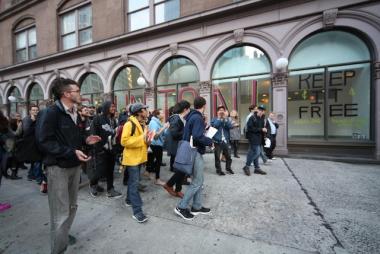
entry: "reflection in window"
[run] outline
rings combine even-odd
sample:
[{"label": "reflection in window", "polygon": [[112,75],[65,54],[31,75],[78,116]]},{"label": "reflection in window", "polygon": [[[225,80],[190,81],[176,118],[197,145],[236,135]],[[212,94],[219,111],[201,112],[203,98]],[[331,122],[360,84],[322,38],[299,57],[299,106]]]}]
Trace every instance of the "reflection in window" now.
[{"label": "reflection in window", "polygon": [[165,119],[167,119],[168,115],[168,109],[173,106],[174,106],[176,102],[184,99],[193,104],[194,99],[199,93],[199,73],[197,68],[192,61],[186,58],[182,57],[178,57],[176,58],[172,58],[167,61],[160,70],[156,80],[157,86],[157,107],[164,111]]},{"label": "reflection in window", "polygon": [[152,25],[161,23],[169,21],[180,17],[180,0],[128,0],[128,21],[129,31],[133,31],[141,29]]},{"label": "reflection in window", "polygon": [[124,108],[128,105],[132,103],[138,102],[145,103],[144,87],[139,86],[137,83],[137,79],[140,77],[141,71],[137,68],[133,66],[128,66],[122,68],[118,73],[116,77],[113,85],[114,97],[114,101],[116,106],[119,111]]},{"label": "reflection in window", "polygon": [[33,59],[37,57],[37,45],[36,32],[36,28],[34,25],[33,27],[25,29],[18,31],[15,34],[16,50],[16,62],[18,63]]},{"label": "reflection in window", "polygon": [[[9,111],[8,109],[9,114],[16,113],[20,113],[19,110],[19,103],[22,101],[21,94],[18,88],[14,86],[15,87],[10,88],[7,98],[9,109]],[[9,97],[13,97],[11,101],[9,98]]]},{"label": "reflection in window", "polygon": [[43,91],[40,85],[36,83],[33,83],[31,87],[28,98],[28,104],[29,106],[33,104],[38,106],[44,100],[44,96]]},{"label": "reflection in window", "polygon": [[[288,82],[288,132],[289,140],[296,139],[315,139],[337,141],[367,141],[371,139],[370,128],[370,86],[370,55],[367,47],[359,38],[346,32],[338,31],[329,31],[314,35],[304,40],[294,51],[290,59],[289,67],[297,70],[290,71]],[[308,51],[308,61],[303,60]]]},{"label": "reflection in window", "polygon": [[95,106],[101,105],[103,101],[103,95],[104,91],[102,81],[100,77],[97,74],[93,73],[88,73],[84,79],[81,84],[81,93],[82,101],[86,101],[90,104],[94,105]]},{"label": "reflection in window", "polygon": [[85,6],[73,11],[66,13],[61,16],[61,37],[62,49],[64,50],[68,49],[87,44],[92,42],[92,9],[90,5]]},{"label": "reflection in window", "polygon": [[271,109],[271,97],[270,64],[268,59],[264,52],[254,47],[246,45],[232,48],[224,52],[217,60],[214,66],[212,75],[213,79],[213,98],[212,113],[216,116],[216,109],[218,105],[224,105],[228,111],[237,110],[240,116],[241,126],[245,126],[245,119],[249,113],[248,107],[253,104],[260,105],[264,105],[269,112]]}]

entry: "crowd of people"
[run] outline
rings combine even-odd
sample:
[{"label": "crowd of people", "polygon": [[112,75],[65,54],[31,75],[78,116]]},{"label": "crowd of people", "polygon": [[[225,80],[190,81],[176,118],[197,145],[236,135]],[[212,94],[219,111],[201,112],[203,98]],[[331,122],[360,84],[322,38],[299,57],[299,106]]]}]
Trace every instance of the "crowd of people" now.
[{"label": "crowd of people", "polygon": [[[0,184],[2,175],[13,180],[19,180],[18,171],[26,163],[30,164],[27,179],[39,183],[41,193],[48,195],[51,223],[51,243],[52,253],[63,253],[69,244],[75,243],[75,238],[68,234],[77,209],[77,196],[82,171],[87,174],[89,181],[89,194],[95,198],[105,191],[108,198],[119,198],[124,195],[114,187],[114,174],[115,168],[123,172],[123,184],[127,186],[124,204],[132,208],[133,218],[140,223],[146,222],[148,218],[143,211],[143,204],[140,194],[147,187],[140,182],[142,174],[149,177],[153,183],[160,186],[171,195],[180,199],[173,211],[184,220],[190,220],[200,214],[209,214],[212,210],[204,206],[202,198],[205,165],[203,157],[207,150],[214,153],[216,175],[234,174],[232,157],[239,158],[239,143],[242,131],[250,144],[243,172],[249,177],[253,164],[255,174],[267,174],[260,168],[259,157],[266,163],[270,163],[275,148],[278,125],[275,120],[275,114],[271,112],[269,118],[265,117],[265,107],[252,105],[249,109],[250,113],[242,124],[237,111],[228,112],[224,105],[217,106],[217,114],[209,123],[204,113],[207,107],[206,100],[197,96],[191,104],[184,99],[169,109],[169,117],[165,122],[163,112],[158,109],[150,111],[148,107],[141,103],[133,103],[118,113],[114,104],[110,101],[105,101],[99,109],[81,102],[79,85],[74,80],[59,78],[54,81],[51,89],[56,101],[39,112],[37,105],[30,105],[29,115],[21,120],[20,114],[14,114],[9,119],[0,111],[0,159],[1,163]],[[187,174],[175,168],[178,146],[181,141],[189,141],[196,150],[195,158],[191,174]],[[170,157],[169,168],[172,174],[168,181],[164,181],[160,175],[165,149]],[[0,206],[1,211],[8,209],[12,206],[3,202]],[[206,134],[210,128],[214,128],[215,134],[211,136]],[[105,179],[106,188],[102,187],[99,181]],[[225,170],[222,169],[222,161],[225,161]],[[182,185],[188,185],[185,192]]]}]

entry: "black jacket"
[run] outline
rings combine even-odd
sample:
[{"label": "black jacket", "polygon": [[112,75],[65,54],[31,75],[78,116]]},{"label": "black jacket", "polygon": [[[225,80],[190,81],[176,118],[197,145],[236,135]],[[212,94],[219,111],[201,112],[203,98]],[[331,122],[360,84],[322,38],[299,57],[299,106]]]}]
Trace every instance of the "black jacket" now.
[{"label": "black jacket", "polygon": [[36,138],[38,147],[43,155],[43,163],[48,166],[57,165],[63,168],[69,168],[79,166],[80,162],[75,154],[75,150],[80,150],[85,143],[85,135],[79,127],[65,111],[61,102],[57,100],[54,105],[39,112],[36,124]]},{"label": "black jacket", "polygon": [[247,123],[247,137],[249,141],[250,144],[256,145],[260,145],[262,141],[263,136],[262,135],[262,128],[264,128],[264,120],[257,116],[257,115],[256,111],[249,119]]},{"label": "black jacket", "polygon": [[101,137],[101,141],[95,144],[95,148],[96,152],[102,152],[106,150],[111,151],[112,149],[112,142],[113,138],[116,134],[116,130],[117,124],[115,118],[110,116],[109,113],[109,109],[112,103],[109,101],[107,101],[103,103],[102,108],[102,114],[96,116],[93,121],[91,126],[92,132],[93,135],[97,135]]},{"label": "black jacket", "polygon": [[175,156],[177,151],[178,146],[178,142],[182,139],[184,131],[184,124],[179,115],[175,114],[176,115],[172,115],[169,119],[170,126],[166,137],[166,146],[168,153],[168,155],[172,155]]}]

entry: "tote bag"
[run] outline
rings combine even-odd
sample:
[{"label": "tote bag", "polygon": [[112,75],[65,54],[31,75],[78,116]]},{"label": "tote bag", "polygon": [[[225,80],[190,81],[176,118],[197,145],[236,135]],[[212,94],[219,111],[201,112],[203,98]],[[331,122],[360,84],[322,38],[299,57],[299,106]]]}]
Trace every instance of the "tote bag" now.
[{"label": "tote bag", "polygon": [[175,160],[173,166],[176,170],[184,173],[187,175],[192,175],[195,158],[197,153],[197,149],[192,146],[192,137],[190,142],[185,140],[183,140],[179,141],[176,155]]}]

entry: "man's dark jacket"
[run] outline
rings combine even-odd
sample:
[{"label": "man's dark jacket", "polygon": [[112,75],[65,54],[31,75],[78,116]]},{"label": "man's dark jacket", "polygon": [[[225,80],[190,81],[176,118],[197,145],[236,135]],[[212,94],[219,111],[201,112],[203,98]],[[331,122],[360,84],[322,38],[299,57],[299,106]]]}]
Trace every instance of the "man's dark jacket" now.
[{"label": "man's dark jacket", "polygon": [[36,138],[38,146],[43,155],[43,163],[47,166],[57,165],[63,168],[69,168],[79,166],[80,162],[76,155],[75,150],[80,150],[85,143],[85,135],[79,127],[65,111],[61,102],[57,100],[54,105],[39,112],[36,124]]},{"label": "man's dark jacket", "polygon": [[184,124],[179,115],[175,113],[175,115],[170,116],[169,120],[170,128],[169,126],[168,132],[166,136],[166,146],[168,153],[168,155],[172,156],[171,155],[175,156],[177,151],[178,146],[178,142],[182,139],[184,131]]},{"label": "man's dark jacket", "polygon": [[204,135],[205,131],[205,125],[204,120],[202,115],[199,111],[195,110],[191,110],[189,114],[186,117],[186,124],[184,130],[183,140],[185,140],[190,141],[190,137],[193,136],[193,144],[197,149],[200,154],[204,154],[206,149],[206,146],[211,146],[212,144],[212,139],[209,138]]},{"label": "man's dark jacket", "polygon": [[262,141],[262,129],[264,126],[264,120],[257,116],[257,115],[256,111],[249,119],[247,125],[247,130],[249,143],[255,145],[260,145]]},{"label": "man's dark jacket", "polygon": [[[113,102],[107,101],[103,103],[102,108],[102,114],[95,116],[94,121],[93,119],[91,130],[92,128],[92,133],[93,135],[97,135],[101,137],[101,141],[95,144],[96,153],[97,152],[103,152],[106,150],[104,146],[108,141],[109,143],[109,137],[113,138],[116,134],[116,130],[114,129],[118,126],[114,117],[110,115],[109,110]],[[109,152],[113,149],[108,149]]]}]

